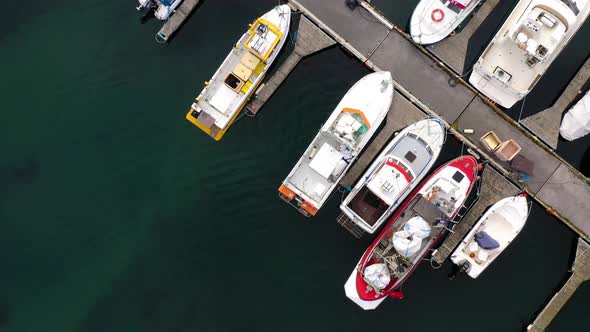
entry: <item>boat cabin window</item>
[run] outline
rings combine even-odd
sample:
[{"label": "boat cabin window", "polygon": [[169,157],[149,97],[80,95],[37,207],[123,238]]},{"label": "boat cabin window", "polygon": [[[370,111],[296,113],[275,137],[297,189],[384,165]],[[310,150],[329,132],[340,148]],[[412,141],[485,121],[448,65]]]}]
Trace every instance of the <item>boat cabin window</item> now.
[{"label": "boat cabin window", "polygon": [[463,180],[464,176],[461,172],[457,171],[456,171],[452,178],[458,183],[459,183]]},{"label": "boat cabin window", "polygon": [[229,73],[225,80],[226,81],[224,81],[227,86],[236,91],[238,91],[241,87],[243,83],[243,81],[234,74],[233,73]]}]

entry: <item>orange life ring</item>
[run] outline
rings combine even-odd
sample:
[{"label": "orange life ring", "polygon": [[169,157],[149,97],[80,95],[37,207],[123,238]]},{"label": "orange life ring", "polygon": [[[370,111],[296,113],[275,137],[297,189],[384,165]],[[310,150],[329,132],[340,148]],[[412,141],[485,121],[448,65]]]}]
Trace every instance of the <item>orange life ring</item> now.
[{"label": "orange life ring", "polygon": [[440,22],[444,19],[445,15],[443,11],[441,9],[437,8],[432,11],[431,16],[432,21],[436,22]]}]

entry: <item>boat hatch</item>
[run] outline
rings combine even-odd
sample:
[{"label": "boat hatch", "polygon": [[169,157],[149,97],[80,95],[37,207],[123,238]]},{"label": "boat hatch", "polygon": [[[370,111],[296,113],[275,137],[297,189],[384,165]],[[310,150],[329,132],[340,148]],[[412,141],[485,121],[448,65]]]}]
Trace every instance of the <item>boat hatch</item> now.
[{"label": "boat hatch", "polygon": [[457,182],[458,183],[460,183],[463,179],[465,176],[461,172],[457,171],[456,171],[454,175],[452,176],[453,180]]},{"label": "boat hatch", "polygon": [[245,45],[246,48],[262,61],[266,62],[280,40],[283,34],[277,26],[269,21],[261,18],[259,18],[251,26],[249,30],[250,36]]},{"label": "boat hatch", "polygon": [[511,80],[512,76],[511,74],[507,72],[503,69],[501,67],[497,66],[494,70],[494,75],[497,79],[503,83],[507,83]]}]

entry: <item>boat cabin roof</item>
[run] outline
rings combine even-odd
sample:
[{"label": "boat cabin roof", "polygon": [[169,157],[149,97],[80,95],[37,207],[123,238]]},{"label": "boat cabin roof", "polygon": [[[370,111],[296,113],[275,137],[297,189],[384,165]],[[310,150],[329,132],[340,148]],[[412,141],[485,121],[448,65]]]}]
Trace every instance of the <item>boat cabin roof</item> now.
[{"label": "boat cabin roof", "polygon": [[251,26],[249,30],[250,36],[246,42],[245,47],[262,61],[266,62],[272,53],[272,52],[280,40],[283,33],[280,30],[274,23],[262,18],[258,18]]}]

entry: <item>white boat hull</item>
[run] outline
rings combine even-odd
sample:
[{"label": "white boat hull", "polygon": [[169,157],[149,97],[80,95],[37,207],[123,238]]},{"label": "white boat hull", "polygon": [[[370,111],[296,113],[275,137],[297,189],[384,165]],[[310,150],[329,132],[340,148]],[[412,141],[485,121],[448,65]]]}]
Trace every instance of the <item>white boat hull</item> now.
[{"label": "white boat hull", "polygon": [[575,13],[563,2],[559,0],[521,0],[485,50],[474,66],[469,81],[474,87],[494,102],[506,108],[510,108],[525,96],[533,89],[549,67],[583,24],[590,13],[590,0],[577,0],[579,12]]},{"label": "white boat hull", "polygon": [[[461,266],[466,264],[467,268],[466,273],[472,278],[477,278],[508,246],[520,232],[524,226],[528,217],[529,211],[528,203],[525,195],[505,198],[496,203],[484,214],[451,255],[451,259],[454,264]],[[473,237],[480,232],[484,232],[498,242],[499,247],[491,250],[487,250],[478,246]]]},{"label": "white boat hull", "polygon": [[421,0],[418,4],[413,13],[410,22],[410,34],[413,40],[418,44],[427,45],[437,43],[451,34],[477,7],[481,0],[473,0],[463,9],[457,13],[443,4],[440,0]]},{"label": "white boat hull", "polygon": [[562,137],[569,141],[572,141],[582,137],[590,133],[590,91],[588,91],[571,109],[566,112],[562,121],[560,128],[560,133]]},{"label": "white boat hull", "polygon": [[[351,87],[332,113],[312,142],[284,181],[280,189],[281,197],[299,209],[306,216],[314,215],[323,205],[362,150],[380,126],[390,108],[394,92],[391,74],[387,72],[375,72],[364,77]],[[366,131],[359,135],[356,141],[351,141],[342,134],[337,132],[338,121],[345,112],[356,111],[362,113],[363,122],[367,123],[368,127]],[[325,162],[317,160],[316,152],[319,155],[331,155],[332,160]],[[338,165],[326,165],[332,162],[338,162]],[[346,160],[346,165],[340,165],[342,160]],[[339,157],[338,153],[342,153],[342,158]]]},{"label": "white boat hull", "polygon": [[[340,206],[341,211],[347,215],[349,219],[360,227],[366,232],[371,234],[380,228],[383,223],[387,220],[389,216],[404,200],[421,181],[426,176],[438,157],[445,141],[445,131],[444,126],[441,121],[433,119],[425,119],[417,122],[403,129],[383,150],[356,184]],[[414,135],[426,143],[432,154],[426,165],[417,170],[412,169],[414,178],[400,194],[375,223],[369,223],[352,210],[349,204],[361,190],[367,186],[369,182],[375,178],[376,173],[391,156],[393,150],[400,141],[409,134]],[[411,169],[412,163],[407,160],[402,161]],[[402,160],[404,156],[394,156]]]}]

